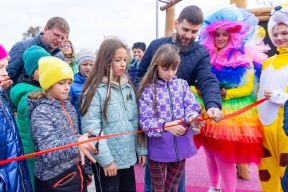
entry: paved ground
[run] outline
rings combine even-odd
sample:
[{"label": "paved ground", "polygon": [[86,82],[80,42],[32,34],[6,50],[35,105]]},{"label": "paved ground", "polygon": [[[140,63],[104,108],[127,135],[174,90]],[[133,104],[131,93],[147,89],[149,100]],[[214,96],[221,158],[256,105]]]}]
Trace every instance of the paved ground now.
[{"label": "paved ground", "polygon": [[[186,191],[189,192],[206,192],[208,191],[209,183],[208,175],[206,166],[205,161],[205,157],[204,153],[202,149],[200,149],[197,155],[187,160],[186,169]],[[257,172],[257,166],[253,165],[252,164],[249,168],[250,172],[250,180],[248,181],[237,179],[236,190],[237,188],[236,192],[261,192],[261,188],[259,182]],[[135,171],[137,186],[137,192],[143,192],[144,180],[144,169],[139,167],[137,164],[135,167]],[[96,190],[95,191],[94,183],[92,183],[89,187],[89,192],[95,192]]]}]

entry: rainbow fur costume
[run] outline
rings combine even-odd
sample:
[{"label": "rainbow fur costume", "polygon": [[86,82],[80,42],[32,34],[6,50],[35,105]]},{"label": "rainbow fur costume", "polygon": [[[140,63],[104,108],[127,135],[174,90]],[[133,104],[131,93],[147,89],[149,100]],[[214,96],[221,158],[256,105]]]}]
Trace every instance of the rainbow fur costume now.
[{"label": "rainbow fur costume", "polygon": [[[220,87],[226,88],[226,96],[222,100],[222,111],[224,115],[229,114],[246,106],[256,101],[256,97],[255,90],[258,84],[261,67],[261,63],[268,57],[260,51],[261,47],[257,46],[250,40],[255,40],[255,36],[258,22],[254,15],[245,10],[230,6],[216,12],[207,19],[206,19],[200,32],[200,44],[204,45],[210,53],[212,67],[212,71],[216,76],[220,83]],[[263,130],[257,114],[257,108],[254,108],[233,118],[216,123],[212,120],[208,120],[202,129],[199,135],[195,136],[195,142],[197,147],[203,146],[209,150],[213,151],[222,159],[228,161],[232,161],[238,164],[249,163],[254,163],[259,164],[263,153]],[[214,43],[214,33],[219,28],[227,31],[230,35],[230,40],[227,46],[218,51]],[[200,104],[202,99],[198,97]]]}]

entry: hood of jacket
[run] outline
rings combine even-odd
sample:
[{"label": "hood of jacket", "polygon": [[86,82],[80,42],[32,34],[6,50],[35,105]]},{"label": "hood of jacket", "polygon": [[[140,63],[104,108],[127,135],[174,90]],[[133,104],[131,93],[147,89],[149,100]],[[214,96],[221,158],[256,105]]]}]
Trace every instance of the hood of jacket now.
[{"label": "hood of jacket", "polygon": [[[114,81],[111,81],[111,85],[113,85],[119,88],[120,85],[121,87],[126,84],[129,83],[128,77],[126,75],[122,75],[121,77],[120,75],[120,79],[119,83]],[[104,76],[101,83],[103,84],[105,84],[105,86],[106,86],[108,82],[108,78],[105,76]],[[100,87],[101,84],[98,86]]]},{"label": "hood of jacket", "polygon": [[75,74],[74,77],[74,82],[72,83],[83,84],[84,84],[87,79],[88,78],[86,78],[79,74],[81,72],[79,72]]},{"label": "hood of jacket", "polygon": [[33,85],[40,88],[41,87],[39,81],[35,80],[27,75],[28,74],[22,74],[19,78],[19,83],[25,83]]},{"label": "hood of jacket", "polygon": [[[10,97],[12,102],[15,106],[19,106],[18,105],[22,97],[28,93],[34,93],[40,91],[42,91],[42,89],[40,86],[36,86],[37,82],[36,84],[37,81],[34,80],[29,77],[30,78],[25,78],[24,76],[20,76],[22,77],[22,82],[17,84],[12,88],[10,92]],[[29,82],[31,83],[28,83]],[[39,82],[38,83],[39,85]]]},{"label": "hood of jacket", "polygon": [[[61,111],[62,109],[62,104],[60,100],[57,100],[45,97],[44,95],[43,97],[42,97],[38,99],[31,99],[28,97],[27,96],[28,106],[28,113],[30,120],[31,118],[31,116],[34,109],[38,106],[44,104],[48,106],[52,106],[60,109]],[[64,100],[64,102],[65,107],[69,102],[70,105],[70,101],[68,99]]]}]

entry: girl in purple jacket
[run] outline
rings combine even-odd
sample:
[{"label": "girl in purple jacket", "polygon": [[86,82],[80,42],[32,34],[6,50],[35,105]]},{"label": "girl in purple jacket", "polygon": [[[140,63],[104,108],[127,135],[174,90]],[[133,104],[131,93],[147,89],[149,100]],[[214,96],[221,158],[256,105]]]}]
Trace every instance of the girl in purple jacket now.
[{"label": "girl in purple jacket", "polygon": [[184,124],[180,125],[182,119],[187,122],[191,122],[196,117],[200,114],[200,107],[185,80],[179,79],[175,76],[180,62],[180,58],[178,54],[178,48],[171,44],[167,44],[160,47],[156,52],[153,58],[146,74],[141,81],[138,93],[140,118],[140,126],[145,132],[142,137],[148,136],[148,164],[151,175],[152,185],[152,191],[177,191],[180,180],[185,168],[186,158],[194,156],[197,152],[193,140],[193,133],[190,128],[186,129]]}]

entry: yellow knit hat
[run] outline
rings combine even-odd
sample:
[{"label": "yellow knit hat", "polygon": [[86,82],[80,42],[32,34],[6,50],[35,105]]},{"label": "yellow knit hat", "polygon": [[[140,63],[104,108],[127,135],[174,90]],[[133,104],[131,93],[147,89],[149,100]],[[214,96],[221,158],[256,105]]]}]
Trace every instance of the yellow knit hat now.
[{"label": "yellow knit hat", "polygon": [[42,88],[45,91],[58,82],[65,79],[71,79],[73,83],[74,77],[73,72],[69,65],[65,62],[55,57],[51,56],[46,56],[48,57],[43,57],[38,61],[39,71],[39,81]]}]

